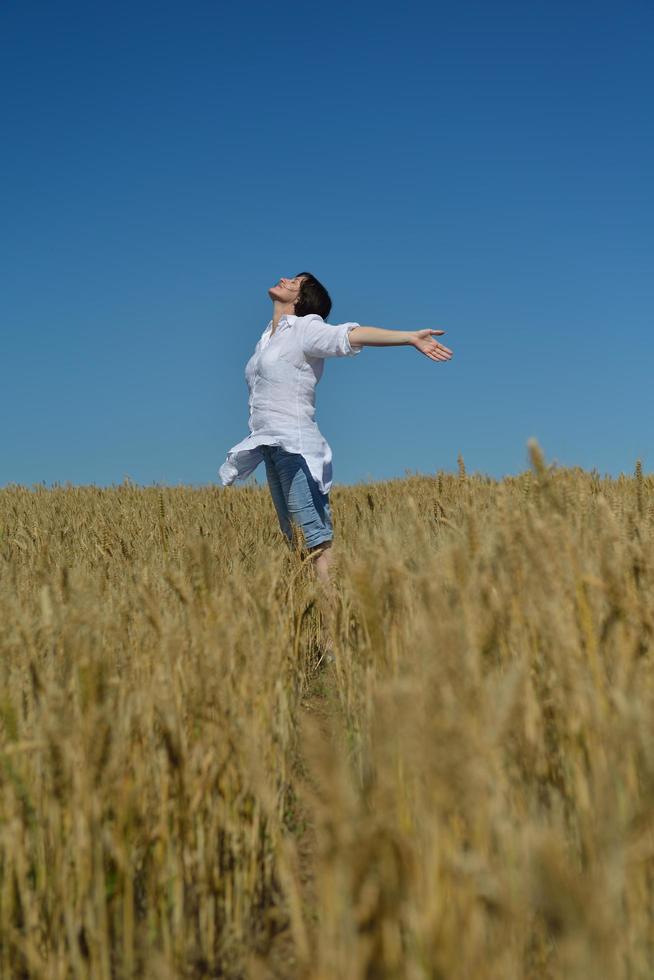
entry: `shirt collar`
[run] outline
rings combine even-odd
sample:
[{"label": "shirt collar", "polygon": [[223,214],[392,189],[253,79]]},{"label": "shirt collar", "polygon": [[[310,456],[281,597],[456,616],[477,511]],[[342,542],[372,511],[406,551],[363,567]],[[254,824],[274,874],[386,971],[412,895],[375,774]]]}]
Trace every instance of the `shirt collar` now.
[{"label": "shirt collar", "polygon": [[[279,320],[277,330],[278,330],[287,325],[290,326],[298,318],[297,315],[289,314],[283,314]],[[272,332],[272,317],[268,323],[267,330]]]}]

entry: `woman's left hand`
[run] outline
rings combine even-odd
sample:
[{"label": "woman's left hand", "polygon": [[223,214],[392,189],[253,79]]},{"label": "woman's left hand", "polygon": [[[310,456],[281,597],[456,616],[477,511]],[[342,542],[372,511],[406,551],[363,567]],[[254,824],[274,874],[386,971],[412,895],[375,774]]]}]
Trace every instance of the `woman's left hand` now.
[{"label": "woman's left hand", "polygon": [[433,360],[440,361],[446,361],[451,359],[453,352],[433,339],[431,335],[435,334],[441,335],[446,332],[442,330],[423,329],[411,332],[411,344],[418,350]]}]

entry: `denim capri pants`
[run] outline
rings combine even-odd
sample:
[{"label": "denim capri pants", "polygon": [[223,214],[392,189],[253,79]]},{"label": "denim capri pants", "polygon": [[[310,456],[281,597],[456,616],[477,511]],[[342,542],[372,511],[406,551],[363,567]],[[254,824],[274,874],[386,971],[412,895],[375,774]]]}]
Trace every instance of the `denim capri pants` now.
[{"label": "denim capri pants", "polygon": [[291,544],[293,540],[292,522],[296,524],[303,533],[305,546],[310,549],[333,538],[332,517],[328,495],[321,492],[302,455],[288,452],[280,446],[262,445],[268,483],[277,513],[281,530]]}]

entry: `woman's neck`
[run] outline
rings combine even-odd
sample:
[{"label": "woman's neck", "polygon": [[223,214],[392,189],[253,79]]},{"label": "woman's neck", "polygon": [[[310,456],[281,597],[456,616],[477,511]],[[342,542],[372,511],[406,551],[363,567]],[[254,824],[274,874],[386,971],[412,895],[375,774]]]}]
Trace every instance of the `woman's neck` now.
[{"label": "woman's neck", "polygon": [[294,303],[288,303],[284,304],[277,301],[273,301],[272,332],[274,332],[278,325],[279,321],[283,315],[292,315],[294,312]]}]

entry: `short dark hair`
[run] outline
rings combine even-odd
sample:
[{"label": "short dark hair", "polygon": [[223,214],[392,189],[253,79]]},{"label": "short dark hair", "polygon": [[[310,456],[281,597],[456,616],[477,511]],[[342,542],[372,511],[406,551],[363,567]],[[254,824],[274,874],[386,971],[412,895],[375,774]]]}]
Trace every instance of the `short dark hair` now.
[{"label": "short dark hair", "polygon": [[328,317],[332,307],[332,301],[325,287],[310,272],[301,272],[296,277],[304,277],[300,287],[298,298],[295,304],[295,315],[300,316],[305,316],[312,313],[316,313],[324,319]]}]

